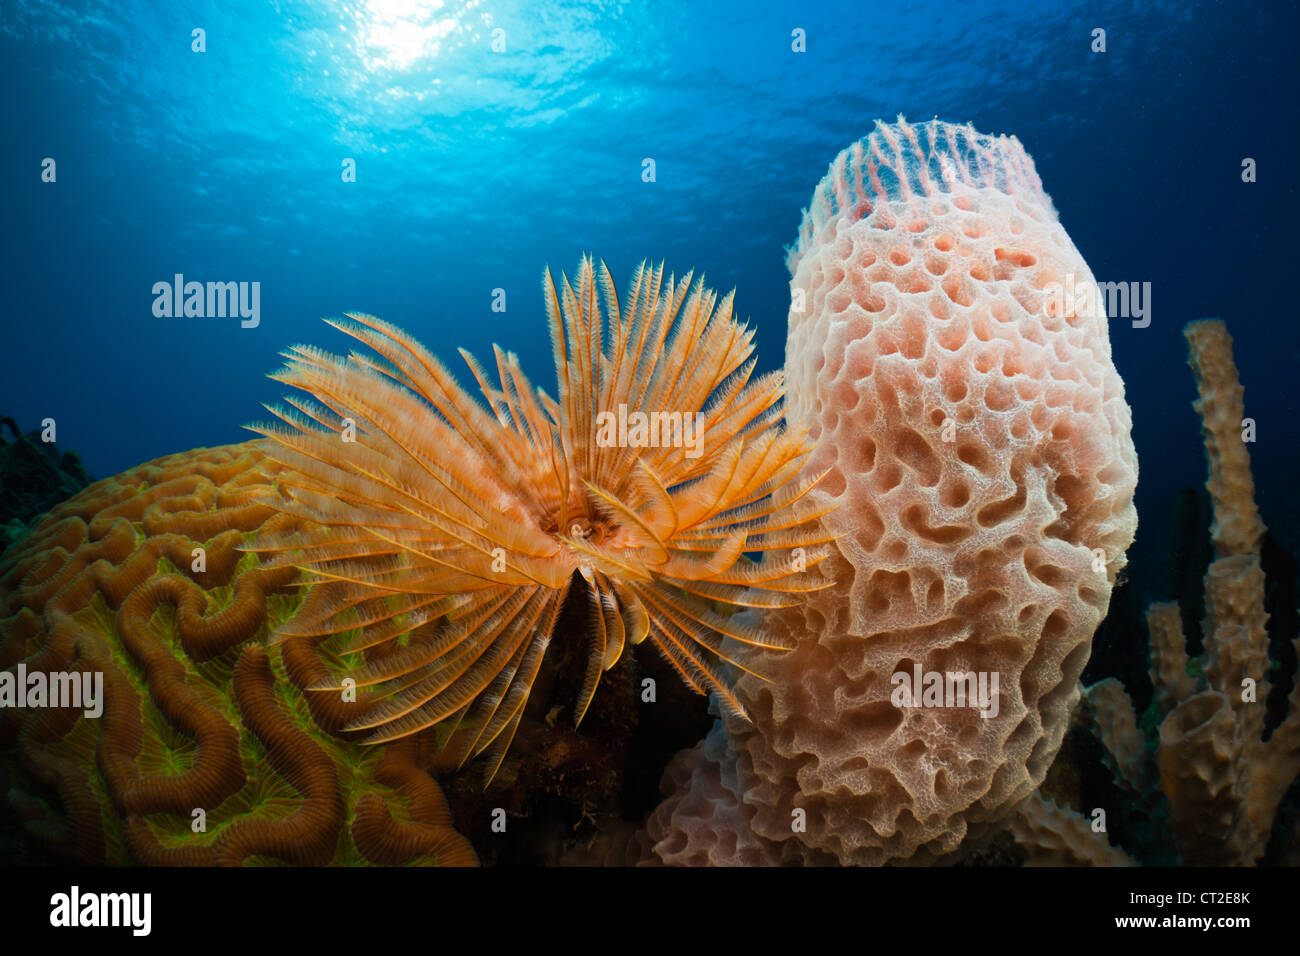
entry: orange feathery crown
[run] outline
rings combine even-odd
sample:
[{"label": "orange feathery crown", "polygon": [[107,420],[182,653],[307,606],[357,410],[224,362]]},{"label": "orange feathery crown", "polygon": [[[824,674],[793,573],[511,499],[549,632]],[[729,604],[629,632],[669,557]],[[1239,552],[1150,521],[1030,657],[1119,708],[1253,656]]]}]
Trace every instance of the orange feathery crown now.
[{"label": "orange feathery crown", "polygon": [[489,781],[509,748],[566,598],[586,600],[590,651],[575,716],[582,720],[601,677],[630,646],[647,639],[691,688],[714,693],[727,711],[745,716],[719,661],[747,670],[724,640],[768,648],[782,647],[740,616],[719,613],[713,606],[781,607],[829,582],[803,571],[823,559],[828,535],[803,497],[818,479],[798,475],[810,447],[804,436],[781,427],[781,374],[751,379],[752,332],[732,319],[732,294],[721,300],[688,274],[678,283],[643,263],[621,309],[607,268],[582,259],[573,285],[562,275],[558,292],[547,270],[543,285],[558,377],[557,401],[526,380],[515,356],[494,347],[498,384],[462,349],[489,407],[473,399],[425,348],[391,325],[361,313],[332,323],[383,358],[355,353],[345,359],[308,346],[294,346],[276,380],[311,395],[284,399],[289,407],[267,407],[286,424],[253,429],[270,438],[268,453],[292,469],[274,506],[306,520],[305,530],[266,537],[250,547],[303,571],[310,597],[274,638],[349,636],[341,654],[387,646],[351,672],[315,689],[342,689],[344,676],[373,691],[371,706],[347,730],[368,730],[367,743],[401,738],[453,717],[468,735],[464,758],[489,751]]}]

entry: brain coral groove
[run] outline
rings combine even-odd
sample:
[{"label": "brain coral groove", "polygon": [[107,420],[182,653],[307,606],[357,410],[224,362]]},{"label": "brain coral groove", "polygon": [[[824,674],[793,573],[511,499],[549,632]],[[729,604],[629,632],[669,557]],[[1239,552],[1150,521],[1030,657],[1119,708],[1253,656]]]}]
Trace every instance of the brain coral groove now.
[{"label": "brain coral groove", "polygon": [[[329,675],[338,661],[325,640],[295,638],[267,650],[264,640],[301,603],[295,568],[264,568],[244,549],[255,534],[292,532],[300,521],[263,504],[285,469],[266,457],[259,441],[168,456],[98,483],[56,508],[0,563],[0,668],[104,674],[104,711],[98,719],[84,717],[80,708],[5,709],[0,715],[0,751],[9,808],[34,843],[79,862],[195,864],[288,863],[474,864],[474,851],[455,831],[426,753],[415,741],[363,749],[337,731],[368,703],[305,689]],[[202,809],[206,827],[194,833],[194,811]],[[203,548],[205,565],[194,571],[195,548]]]}]

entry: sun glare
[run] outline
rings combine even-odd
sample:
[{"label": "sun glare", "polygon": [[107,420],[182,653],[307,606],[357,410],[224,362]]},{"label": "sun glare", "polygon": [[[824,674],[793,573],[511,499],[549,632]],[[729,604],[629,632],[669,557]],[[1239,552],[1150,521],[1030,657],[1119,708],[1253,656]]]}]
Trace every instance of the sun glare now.
[{"label": "sun glare", "polygon": [[357,13],[359,47],[367,70],[408,70],[421,61],[437,57],[448,37],[460,27],[462,16],[478,4],[473,2],[452,6],[444,0],[366,0]]}]

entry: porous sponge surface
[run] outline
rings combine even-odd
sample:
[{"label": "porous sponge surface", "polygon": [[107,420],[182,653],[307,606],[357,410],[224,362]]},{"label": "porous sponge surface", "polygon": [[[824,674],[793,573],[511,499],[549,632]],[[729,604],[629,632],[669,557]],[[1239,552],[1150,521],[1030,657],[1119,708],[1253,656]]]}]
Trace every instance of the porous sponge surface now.
[{"label": "porous sponge surface", "polygon": [[[1112,363],[1106,319],[1049,292],[1051,282],[1076,290],[1095,285],[1091,271],[1063,229],[1020,143],[937,122],[913,127],[899,120],[841,153],[817,190],[788,261],[793,277],[786,366],[788,422],[808,427],[817,446],[807,469],[827,474],[813,494],[838,505],[827,521],[841,537],[824,570],[836,583],[766,622],[797,647],[753,662],[770,683],[746,676],[740,686],[754,723],[727,722],[734,762],[731,788],[754,832],[778,845],[794,841],[804,858],[870,864],[938,856],[955,849],[971,828],[997,821],[1039,785],[1061,742],[1091,641],[1137,526],[1133,500],[1138,469],[1122,382]],[[900,708],[891,704],[891,675],[920,671],[998,674],[998,714],[985,719],[974,707]],[[661,845],[679,862],[693,861],[688,831],[710,831],[708,819],[684,820],[679,807],[671,839]],[[788,844],[770,857],[789,860]]]}]

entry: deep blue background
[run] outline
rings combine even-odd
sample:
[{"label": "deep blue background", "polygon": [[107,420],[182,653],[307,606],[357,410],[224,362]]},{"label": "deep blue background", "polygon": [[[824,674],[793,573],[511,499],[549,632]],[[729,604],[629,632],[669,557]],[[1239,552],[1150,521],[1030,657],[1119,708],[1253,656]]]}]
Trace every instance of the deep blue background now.
[{"label": "deep blue background", "polygon": [[[340,350],[348,340],[318,320],[350,309],[373,312],[407,329],[458,366],[457,345],[487,357],[492,341],[518,352],[536,382],[553,381],[539,289],[542,266],[571,271],[584,250],[605,258],[622,286],[642,256],[703,270],[757,324],[761,368],[781,365],[789,294],[782,247],[794,240],[802,209],[833,156],[884,117],[941,118],[1017,135],[1029,150],[1071,236],[1100,280],[1152,282],[1152,326],[1112,321],[1114,357],[1128,389],[1141,467],[1134,574],[1161,583],[1172,492],[1205,476],[1181,326],[1190,319],[1218,315],[1228,320],[1259,440],[1252,450],[1264,519],[1291,549],[1297,546],[1297,272],[1295,4],[1267,3],[1051,3],[953,2],[766,5],[754,2],[613,4],[373,2],[63,3],[3,0],[0,29],[3,99],[4,282],[0,409],[27,427],[54,416],[61,446],[78,449],[96,477],[175,450],[241,440],[280,389],[265,378],[283,347],[301,340]],[[150,287],[178,271],[192,279],[261,281],[262,325],[247,331],[234,319],[155,319]],[[40,183],[40,161],[57,159],[58,183]],[[342,158],[357,159],[358,183],[340,182]],[[1242,184],[1241,160],[1256,158],[1259,182]],[[192,28],[207,30],[207,53],[190,52]],[[1107,53],[1089,51],[1094,27],[1107,30]],[[657,183],[641,182],[642,158],[657,160]],[[495,287],[507,290],[507,314],[489,310]],[[791,52],[793,28],[807,31],[807,53]],[[506,53],[491,52],[491,32],[505,29]]]}]

